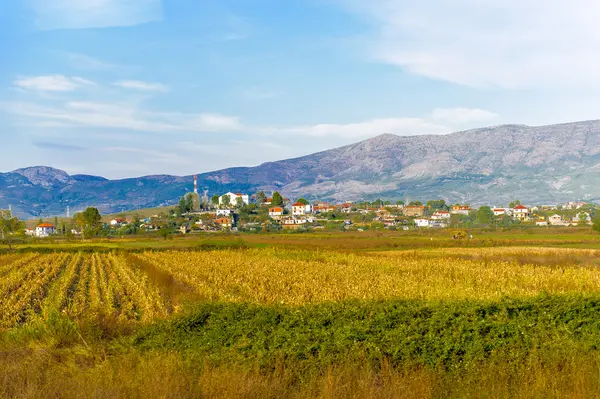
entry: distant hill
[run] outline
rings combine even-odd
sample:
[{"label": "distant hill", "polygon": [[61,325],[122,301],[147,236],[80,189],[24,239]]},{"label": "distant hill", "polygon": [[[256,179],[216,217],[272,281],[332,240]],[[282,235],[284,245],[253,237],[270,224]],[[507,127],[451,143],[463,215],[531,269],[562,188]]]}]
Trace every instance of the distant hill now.
[{"label": "distant hill", "polygon": [[[372,199],[377,197],[422,199],[441,198],[454,202],[469,202],[473,204],[501,204],[517,198],[526,203],[553,203],[577,199],[594,201],[600,198],[600,120],[538,127],[519,125],[505,125],[443,135],[399,136],[385,134],[354,144],[298,158],[266,163],[256,167],[227,169],[198,175],[200,187],[206,187],[210,194],[234,191],[254,192],[259,189],[280,191],[293,198],[300,196],[323,199],[342,200]],[[49,167],[37,166],[0,174],[0,209],[10,204],[22,216],[48,216],[63,213],[68,205],[73,211],[96,205],[105,214],[140,208],[148,208],[173,204],[192,187],[192,178],[163,175],[117,180],[110,180],[93,176],[71,175]]]}]

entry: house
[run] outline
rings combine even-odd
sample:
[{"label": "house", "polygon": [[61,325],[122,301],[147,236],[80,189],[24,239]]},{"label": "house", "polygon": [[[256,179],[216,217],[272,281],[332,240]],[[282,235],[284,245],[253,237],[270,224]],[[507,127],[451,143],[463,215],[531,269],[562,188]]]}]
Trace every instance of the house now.
[{"label": "house", "polygon": [[292,214],[295,216],[300,216],[305,215],[312,212],[312,206],[309,204],[305,204],[307,205],[298,202],[298,203],[293,204],[292,209]]},{"label": "house", "polygon": [[313,206],[313,211],[314,213],[318,213],[335,212],[336,210],[335,206],[332,205],[328,203],[318,203]]},{"label": "house", "polygon": [[587,204],[584,202],[578,201],[576,202],[569,202],[563,205],[563,208],[567,210],[571,210],[580,209]]},{"label": "house", "polygon": [[430,220],[425,218],[418,218],[414,220],[415,227],[429,227],[430,223]]},{"label": "house", "polygon": [[549,224],[548,220],[540,219],[536,221],[536,226],[548,226]]},{"label": "house", "polygon": [[578,224],[583,223],[588,224],[592,224],[592,220],[590,214],[586,212],[581,212],[576,215],[572,220],[573,224]]},{"label": "house", "polygon": [[217,218],[215,221],[215,223],[221,227],[223,229],[230,229],[232,226],[232,219],[227,217],[223,217],[221,218]]},{"label": "house", "polygon": [[459,205],[454,205],[451,210],[451,214],[458,214],[468,216],[472,209],[471,207],[467,205],[463,206]]},{"label": "house", "polygon": [[243,204],[248,205],[249,203],[249,196],[246,194],[228,192],[220,197],[219,198],[219,205],[223,205],[224,197],[229,197],[229,204],[232,206],[236,206],[238,202],[238,198],[242,200]]},{"label": "house", "polygon": [[32,228],[26,228],[25,232],[26,236],[35,236],[36,230]]},{"label": "house", "polygon": [[565,221],[561,215],[555,214],[548,219],[549,224],[553,226],[567,226],[569,223]]},{"label": "house", "polygon": [[503,216],[507,214],[507,213],[506,209],[502,208],[494,208],[493,210],[494,216]]},{"label": "house", "polygon": [[49,223],[42,223],[37,226],[35,230],[35,236],[40,238],[47,237],[54,234],[55,232],[55,226]]},{"label": "house", "polygon": [[432,215],[431,219],[436,220],[446,220],[450,219],[451,215],[450,212],[446,211],[437,211]]},{"label": "house", "polygon": [[217,209],[216,212],[216,216],[219,217],[230,217],[232,213],[232,210],[230,209]]},{"label": "house", "polygon": [[341,205],[340,209],[342,213],[346,213],[347,214],[352,212],[352,204],[350,203],[345,203]]},{"label": "house", "polygon": [[403,212],[405,216],[414,216],[419,217],[423,216],[425,208],[424,206],[413,205],[409,205],[404,207]]},{"label": "house", "polygon": [[128,223],[126,219],[120,218],[115,218],[110,221],[110,225],[114,227],[116,227],[124,225]]},{"label": "house", "polygon": [[281,207],[271,207],[273,208],[269,208],[269,216],[271,217],[278,218],[282,216],[284,212],[284,209]]},{"label": "house", "polygon": [[517,219],[521,220],[525,220],[529,219],[530,215],[530,209],[527,207],[523,205],[517,205],[513,210],[513,216]]}]

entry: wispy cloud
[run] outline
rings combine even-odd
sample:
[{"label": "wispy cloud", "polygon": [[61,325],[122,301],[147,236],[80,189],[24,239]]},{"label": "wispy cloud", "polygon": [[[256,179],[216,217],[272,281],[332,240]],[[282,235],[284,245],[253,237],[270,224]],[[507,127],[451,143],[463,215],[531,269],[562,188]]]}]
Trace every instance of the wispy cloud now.
[{"label": "wispy cloud", "polygon": [[15,86],[24,89],[42,91],[65,92],[73,91],[83,86],[94,85],[94,82],[78,77],[69,77],[61,75],[52,75],[46,76],[29,77],[17,79],[14,83]]},{"label": "wispy cloud", "polygon": [[111,69],[115,67],[115,65],[96,58],[92,57],[82,54],[72,53],[67,54],[68,59],[72,66],[78,69],[87,70],[106,70]]},{"label": "wispy cloud", "polygon": [[56,29],[75,29],[131,26],[154,21],[162,20],[162,0],[32,0],[31,5],[36,14],[36,22],[39,29],[47,30]]},{"label": "wispy cloud", "polygon": [[495,113],[481,109],[475,108],[465,108],[460,107],[456,108],[439,108],[434,110],[431,115],[432,118],[437,121],[453,125],[459,125],[473,123],[486,123],[496,119],[500,116]]},{"label": "wispy cloud", "polygon": [[78,151],[82,151],[86,148],[76,145],[60,143],[41,141],[37,141],[32,144],[37,147],[42,149],[59,151],[63,152],[67,151],[69,152]]},{"label": "wispy cloud", "polygon": [[18,103],[4,103],[2,109],[22,118],[21,123],[30,123],[38,126],[42,123],[61,123],[67,126],[106,128],[153,132],[212,132],[237,130],[242,127],[239,118],[217,114],[205,113],[192,114],[186,113],[153,111],[140,108],[133,104],[123,103],[112,103],[82,102],[72,101],[53,106],[49,106],[26,102]]},{"label": "wispy cloud", "polygon": [[122,87],[123,88],[142,91],[153,92],[166,92],[170,89],[166,85],[159,83],[146,82],[142,81],[132,80],[125,80],[123,81],[118,81],[113,83],[114,86]]},{"label": "wispy cloud", "polygon": [[367,16],[373,23],[375,29],[367,50],[371,56],[383,62],[395,65],[415,74],[468,86],[483,87],[498,87],[514,89],[542,87],[547,88],[600,85],[600,77],[596,67],[600,62],[600,32],[597,21],[600,17],[600,3],[594,0],[579,0],[568,6],[561,0],[513,0],[495,1],[449,0],[396,1],[386,0],[339,0],[362,17]]},{"label": "wispy cloud", "polygon": [[241,97],[246,100],[253,101],[257,101],[269,99],[274,98],[280,95],[279,91],[270,90],[258,87],[252,87],[241,92]]}]

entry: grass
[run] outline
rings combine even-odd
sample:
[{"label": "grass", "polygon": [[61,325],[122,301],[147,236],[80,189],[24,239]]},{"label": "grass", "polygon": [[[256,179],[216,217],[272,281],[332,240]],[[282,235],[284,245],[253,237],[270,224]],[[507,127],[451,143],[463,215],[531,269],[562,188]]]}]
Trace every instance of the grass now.
[{"label": "grass", "polygon": [[[11,278],[6,299],[24,309],[16,324],[0,333],[0,398],[127,397],[329,398],[464,397],[597,397],[600,390],[600,278],[598,237],[580,228],[541,231],[477,232],[473,240],[453,241],[445,231],[233,235],[182,237],[167,241],[146,238],[29,244],[0,257],[0,287]],[[43,272],[46,259],[82,259],[68,263],[41,287]],[[33,276],[14,285],[17,276]]]}]

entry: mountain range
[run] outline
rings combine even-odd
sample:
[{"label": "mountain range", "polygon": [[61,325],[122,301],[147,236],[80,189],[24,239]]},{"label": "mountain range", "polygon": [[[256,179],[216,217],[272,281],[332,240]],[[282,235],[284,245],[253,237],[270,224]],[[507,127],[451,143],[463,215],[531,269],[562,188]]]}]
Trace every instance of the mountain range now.
[{"label": "mountain range", "polygon": [[[291,198],[302,197],[327,200],[394,199],[445,199],[451,202],[467,202],[473,205],[488,204],[504,204],[519,198],[523,203],[549,204],[578,199],[592,202],[600,198],[600,120],[535,127],[523,125],[505,125],[471,130],[445,135],[400,136],[385,134],[350,145],[297,158],[267,163],[254,167],[237,167],[198,175],[200,189],[206,188],[210,195],[234,191],[253,193],[260,189],[270,192],[276,189]],[[0,210],[11,205],[16,214],[24,218],[64,214],[67,205],[74,211],[96,205],[104,214],[174,204],[180,197],[193,189],[193,177],[161,175],[115,180],[86,175],[70,175],[63,171],[44,166],[36,166],[0,174]]]}]

